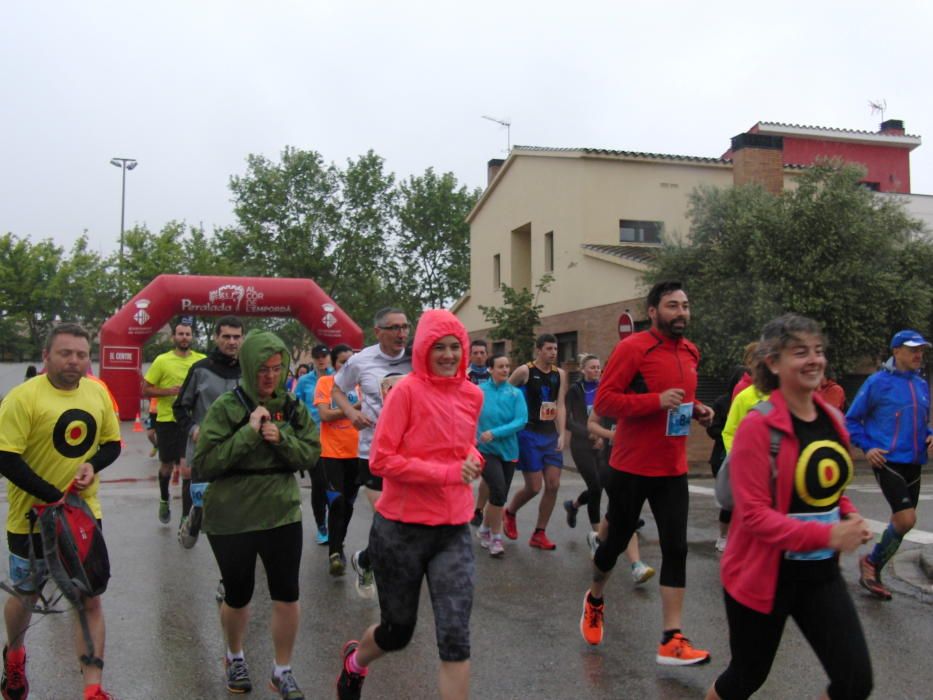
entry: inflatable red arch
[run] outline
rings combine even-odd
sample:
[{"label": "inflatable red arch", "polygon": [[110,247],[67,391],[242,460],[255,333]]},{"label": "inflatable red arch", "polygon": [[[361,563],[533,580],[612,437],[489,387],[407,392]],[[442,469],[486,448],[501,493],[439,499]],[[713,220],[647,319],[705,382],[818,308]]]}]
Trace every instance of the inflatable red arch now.
[{"label": "inflatable red arch", "polygon": [[362,331],[316,283],[309,279],[160,275],[137,294],[102,326],[100,336],[101,355],[100,376],[108,384],[118,404],[121,420],[133,420],[140,409],[142,370],[142,345],[176,315],[219,316],[223,315],[293,317],[304,325],[322,342],[330,346],[342,342],[359,349],[364,341]]}]

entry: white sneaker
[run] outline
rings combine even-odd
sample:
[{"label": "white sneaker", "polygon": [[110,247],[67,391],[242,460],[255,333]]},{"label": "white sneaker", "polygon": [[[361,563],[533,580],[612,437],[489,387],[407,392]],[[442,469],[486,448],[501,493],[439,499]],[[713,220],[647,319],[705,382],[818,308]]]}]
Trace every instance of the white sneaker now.
[{"label": "white sneaker", "polygon": [[489,549],[492,541],[492,537],[491,530],[487,530],[479,529],[477,532],[477,536],[481,547],[485,549]]},{"label": "white sneaker", "polygon": [[489,545],[488,549],[490,556],[496,558],[501,558],[504,554],[504,545],[501,537],[493,537]]},{"label": "white sneaker", "polygon": [[715,543],[715,550],[720,553],[722,553],[725,551],[727,544],[727,536],[719,536]]},{"label": "white sneaker", "polygon": [[596,532],[591,530],[586,534],[586,540],[590,550],[591,560],[594,556],[600,544]]},{"label": "white sneaker", "polygon": [[650,579],[655,575],[655,569],[641,561],[638,561],[631,564],[631,574],[633,582],[637,585],[644,583]]}]

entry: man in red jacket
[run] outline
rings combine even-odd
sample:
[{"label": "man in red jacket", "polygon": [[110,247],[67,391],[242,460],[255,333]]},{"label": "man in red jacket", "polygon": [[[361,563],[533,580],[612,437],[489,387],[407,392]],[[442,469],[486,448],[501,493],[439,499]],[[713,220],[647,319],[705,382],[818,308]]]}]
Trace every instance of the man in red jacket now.
[{"label": "man in red jacket", "polygon": [[686,444],[693,418],[706,427],[712,421],[713,411],[695,399],[699,353],[695,346],[683,336],[691,315],[687,296],[679,282],[658,282],[649,293],[646,304],[652,328],[626,338],[617,345],[608,362],[593,405],[598,415],[617,419],[616,438],[610,460],[611,472],[607,487],[609,532],[593,558],[593,583],[585,595],[580,627],[584,639],[593,646],[603,641],[603,591],[617,559],[635,531],[644,501],[648,502],[657,523],[662,554],[660,581],[663,616],[663,633],[655,661],[663,665],[691,665],[709,662],[709,653],[695,648],[681,632],[681,617],[685,588],[688,499]]}]

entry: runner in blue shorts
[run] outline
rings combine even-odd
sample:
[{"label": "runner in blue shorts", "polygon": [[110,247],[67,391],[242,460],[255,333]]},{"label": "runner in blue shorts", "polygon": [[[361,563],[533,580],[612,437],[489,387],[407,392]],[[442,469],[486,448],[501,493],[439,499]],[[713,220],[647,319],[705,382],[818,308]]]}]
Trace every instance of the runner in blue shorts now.
[{"label": "runner in blue shorts", "polygon": [[516,512],[540,492],[543,484],[545,493],[541,497],[535,531],[528,542],[530,546],[551,551],[557,546],[547,538],[545,530],[556,502],[560,481],[564,435],[566,424],[565,396],[567,389],[566,373],[555,365],[558,347],[556,337],[550,334],[543,334],[536,339],[535,360],[519,367],[513,373],[509,381],[523,390],[528,410],[528,422],[519,435],[519,459],[518,468],[524,475],[524,486],[514,496],[504,512],[504,533],[511,539],[518,539]]}]

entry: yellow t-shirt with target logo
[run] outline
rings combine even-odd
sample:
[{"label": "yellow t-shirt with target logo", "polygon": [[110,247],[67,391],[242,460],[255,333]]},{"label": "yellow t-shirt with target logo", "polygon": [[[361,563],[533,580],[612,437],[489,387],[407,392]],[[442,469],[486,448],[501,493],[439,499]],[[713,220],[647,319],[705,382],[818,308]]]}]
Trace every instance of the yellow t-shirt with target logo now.
[{"label": "yellow t-shirt with target logo", "polygon": [[[0,450],[20,454],[28,466],[38,475],[62,491],[71,483],[79,466],[90,459],[97,451],[100,443],[120,441],[120,429],[107,391],[101,384],[81,378],[76,390],[66,391],[55,388],[46,375],[40,375],[14,388],[0,403]],[[29,532],[28,513],[33,506],[41,502],[8,481],[7,486],[9,504],[7,531],[24,535]],[[95,477],[93,484],[80,493],[98,519],[102,516],[98,499],[99,478]]]}]

